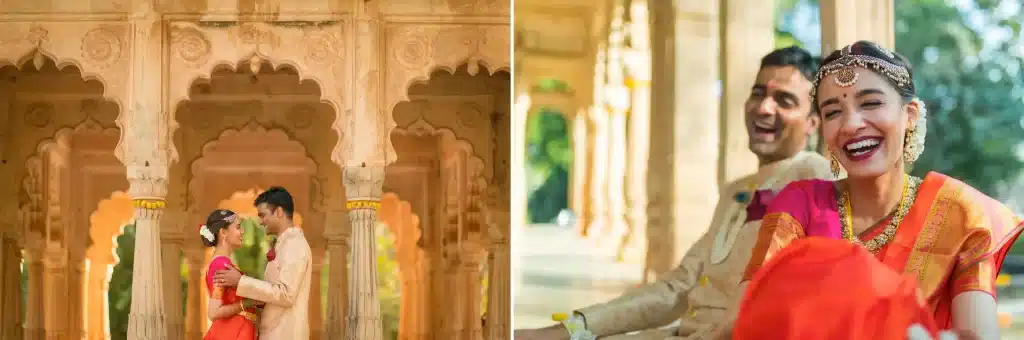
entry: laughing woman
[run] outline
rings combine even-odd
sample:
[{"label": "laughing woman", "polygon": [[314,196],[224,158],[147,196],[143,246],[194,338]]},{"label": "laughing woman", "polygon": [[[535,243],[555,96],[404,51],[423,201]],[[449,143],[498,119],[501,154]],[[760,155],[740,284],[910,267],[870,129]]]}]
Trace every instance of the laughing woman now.
[{"label": "laughing woman", "polygon": [[[815,81],[813,98],[822,120],[824,141],[830,152],[833,171],[838,178],[841,168],[847,171],[847,178],[835,181],[818,180],[794,182],[781,191],[771,201],[741,287],[745,290],[749,281],[765,262],[794,240],[814,236],[843,240],[865,247],[872,255],[868,260],[879,261],[897,272],[916,278],[924,299],[923,304],[931,313],[939,329],[954,329],[984,339],[999,339],[994,282],[1004,257],[1022,230],[1021,218],[1000,203],[958,180],[933,172],[920,179],[906,174],[907,168],[922,153],[926,124],[925,106],[916,96],[911,66],[905,58],[870,42],[860,41],[833,53],[825,59]],[[784,303],[780,296],[745,300],[740,312],[760,305]],[[864,276],[860,281],[870,286],[873,278]],[[797,286],[815,283],[793,282]]]}]

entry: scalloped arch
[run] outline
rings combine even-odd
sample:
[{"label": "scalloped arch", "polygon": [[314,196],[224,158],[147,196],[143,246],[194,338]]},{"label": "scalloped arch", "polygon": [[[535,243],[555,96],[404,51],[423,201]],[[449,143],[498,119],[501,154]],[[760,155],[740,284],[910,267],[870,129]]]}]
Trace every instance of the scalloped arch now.
[{"label": "scalloped arch", "polygon": [[486,173],[484,160],[476,154],[472,145],[468,140],[460,138],[450,128],[439,128],[435,127],[421,117],[407,126],[394,129],[392,133],[392,139],[396,136],[413,136],[417,137],[434,136],[441,136],[443,152],[448,152],[461,149],[465,151],[469,157],[470,163],[468,167],[473,177],[485,177]]},{"label": "scalloped arch", "polygon": [[123,112],[124,103],[122,99],[111,91],[107,81],[103,76],[101,72],[91,71],[84,67],[81,61],[75,58],[62,58],[42,48],[36,48],[16,59],[8,58],[0,58],[0,68],[8,66],[11,66],[20,71],[30,62],[39,63],[37,59],[41,58],[52,61],[58,70],[62,70],[68,66],[72,66],[76,68],[83,81],[97,81],[102,85],[103,91],[102,95],[105,100],[111,101],[118,105],[119,110],[119,119],[114,120],[120,129],[121,127],[120,117]]},{"label": "scalloped arch", "polygon": [[[312,192],[319,197],[323,197],[322,185],[317,178],[317,174],[319,169],[318,165],[301,142],[292,138],[285,130],[277,128],[268,129],[262,125],[250,122],[252,123],[236,129],[227,129],[220,134],[217,138],[208,142],[203,145],[200,156],[193,160],[189,166],[190,172],[194,174],[198,173],[207,158],[207,153],[218,143],[225,139],[240,134],[263,134],[271,138],[276,138],[291,145],[298,146],[302,151],[305,156],[305,165],[310,172],[311,181],[313,181],[314,186],[310,190],[317,190],[320,192]],[[196,179],[200,176],[192,176],[187,184],[188,192],[192,195],[202,191],[197,188],[198,183]],[[198,202],[198,197],[192,197],[192,201]],[[314,208],[314,204],[310,204],[310,209]],[[250,184],[249,188],[258,187]],[[236,189],[235,193],[240,192]]]},{"label": "scalloped arch", "polygon": [[[89,258],[94,260],[96,256],[102,256],[102,260],[109,260],[111,264],[117,261],[116,250],[116,238],[123,234],[124,226],[130,223],[134,217],[134,213],[131,203],[131,197],[126,191],[114,191],[108,198],[98,202],[97,207],[89,216],[89,236],[93,241],[86,251]],[[117,223],[109,223],[113,221],[120,221]]]},{"label": "scalloped arch", "polygon": [[[221,59],[206,63],[189,74],[185,75],[186,79],[183,83],[187,85],[185,89],[172,89],[172,94],[169,100],[170,113],[168,117],[168,136],[173,136],[180,126],[176,117],[180,104],[185,101],[190,100],[191,87],[197,84],[209,84],[214,73],[219,70],[223,69],[237,72],[242,65],[251,65],[255,62],[264,63],[269,63],[273,71],[276,72],[286,68],[290,68],[296,71],[299,82],[312,81],[316,83],[319,92],[320,102],[329,105],[335,114],[335,120],[332,127],[338,137],[337,145],[340,145],[344,135],[341,125],[345,118],[342,104],[331,98],[324,89],[325,81],[314,72],[305,68],[304,64],[287,58],[271,56],[257,52],[251,52],[249,56],[234,60],[227,60]],[[170,150],[171,163],[178,161],[179,157],[176,145],[171,143]],[[250,71],[259,71],[261,67],[254,70],[254,66],[250,66]]]},{"label": "scalloped arch", "polygon": [[454,75],[457,69],[463,65],[467,66],[467,71],[470,75],[474,75],[478,74],[481,64],[487,70],[489,76],[493,76],[499,72],[510,72],[510,67],[506,61],[503,65],[500,62],[488,60],[487,57],[473,57],[454,62],[444,63],[432,60],[427,68],[425,67],[418,71],[413,71],[405,80],[401,86],[401,90],[398,96],[393,99],[388,103],[387,112],[393,112],[396,105],[405,101],[409,101],[409,95],[408,90],[413,86],[419,84],[425,84],[429,82],[432,74],[438,71],[444,71]]},{"label": "scalloped arch", "polygon": [[[417,246],[414,243],[419,241],[423,234],[419,216],[413,211],[411,203],[402,199],[397,193],[391,192],[386,192],[381,197],[381,215],[386,215],[385,209],[394,209],[399,210],[400,213],[409,215],[411,219],[409,222],[416,226],[413,230],[412,240],[414,240],[413,246]],[[390,232],[397,236],[405,231],[389,224],[385,223]],[[394,242],[398,243],[400,239],[396,238]],[[396,249],[403,245],[396,244]]]}]

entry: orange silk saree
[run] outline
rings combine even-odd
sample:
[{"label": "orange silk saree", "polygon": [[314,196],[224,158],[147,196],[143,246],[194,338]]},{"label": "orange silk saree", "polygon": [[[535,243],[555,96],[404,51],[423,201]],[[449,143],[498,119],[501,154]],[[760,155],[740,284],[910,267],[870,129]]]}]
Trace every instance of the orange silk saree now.
[{"label": "orange silk saree", "polygon": [[[1001,203],[950,177],[932,172],[927,175],[919,187],[916,198],[892,240],[874,255],[877,260],[899,273],[915,279],[938,326],[942,329],[951,328],[951,300],[958,294],[968,291],[983,291],[995,296],[995,280],[1006,254],[1024,228],[1021,219]],[[804,237],[813,236],[842,240],[834,182],[818,180],[792,182],[774,197],[763,220],[759,236],[743,279],[752,280],[765,261],[773,257],[789,244]],[[883,230],[887,220],[859,236],[865,241],[874,237]],[[791,284],[815,287],[816,282],[803,282],[795,278]],[[872,282],[872,276],[862,276],[858,282],[867,283]],[[786,303],[768,299],[749,303]]]},{"label": "orange silk saree", "polygon": [[815,340],[904,339],[910,324],[920,324],[935,337],[938,328],[913,278],[901,274],[877,260],[865,249],[841,239],[818,237],[808,237],[797,240],[779,252],[755,274],[741,302],[741,309],[734,324],[733,338],[745,340],[766,339]]}]

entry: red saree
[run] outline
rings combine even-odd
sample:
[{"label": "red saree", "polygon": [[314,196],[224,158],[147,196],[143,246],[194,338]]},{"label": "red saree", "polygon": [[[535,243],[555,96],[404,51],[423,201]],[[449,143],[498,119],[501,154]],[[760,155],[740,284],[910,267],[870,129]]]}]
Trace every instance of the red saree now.
[{"label": "red saree", "polygon": [[[938,326],[942,329],[950,329],[952,300],[956,295],[968,291],[981,291],[995,295],[995,280],[1006,254],[1024,228],[1021,218],[999,202],[955,179],[934,172],[928,174],[920,185],[916,198],[893,239],[873,257],[894,270],[916,279]],[[809,236],[841,239],[835,188],[831,181],[812,180],[791,183],[776,196],[770,204],[749,264],[744,274],[744,280],[752,279],[763,263],[795,240]],[[882,227],[875,226],[860,236],[864,240],[870,239],[882,231]],[[811,286],[817,283],[792,280],[791,284]],[[871,282],[871,277],[862,277],[859,282]],[[756,303],[779,303],[767,300]]]},{"label": "red saree", "polygon": [[[733,330],[734,339],[846,340],[869,339],[904,339],[910,324],[920,324],[935,337],[938,330],[933,317],[919,293],[914,279],[897,272],[874,258],[867,250],[843,240],[820,237],[808,237],[797,240],[779,252],[755,274],[744,296]],[[821,287],[827,287],[827,292],[820,291]],[[822,317],[806,317],[810,315],[819,315]]]},{"label": "red saree", "polygon": [[[203,340],[255,340],[257,332],[255,323],[257,319],[254,310],[246,310],[229,318],[214,319]],[[216,271],[229,267],[235,267],[229,258],[222,256],[218,256],[213,259],[209,265],[206,277],[206,283],[211,299],[220,299],[223,305],[237,303],[243,299],[243,298],[236,295],[236,290],[234,287],[222,288],[216,287],[213,283],[213,278]]]}]

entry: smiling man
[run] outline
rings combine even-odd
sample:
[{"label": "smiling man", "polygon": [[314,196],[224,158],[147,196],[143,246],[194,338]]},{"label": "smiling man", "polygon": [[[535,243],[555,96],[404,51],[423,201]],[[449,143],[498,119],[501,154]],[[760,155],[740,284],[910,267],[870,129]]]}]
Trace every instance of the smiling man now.
[{"label": "smiling man", "polygon": [[[663,275],[658,281],[642,286],[608,302],[576,310],[567,321],[546,328],[515,331],[515,340],[569,340],[572,333],[590,333],[602,339],[631,340],[704,339],[713,335],[718,324],[734,317],[725,311],[739,298],[736,289],[750,256],[767,203],[772,194],[792,181],[830,176],[828,162],[818,154],[804,151],[808,138],[817,128],[820,119],[813,112],[810,94],[812,79],[818,67],[818,61],[804,50],[794,46],[774,51],[763,58],[750,95],[745,103],[745,114],[750,150],[758,157],[760,165],[758,172],[726,185],[722,190],[711,225],[705,235],[690,249],[676,269]],[[661,328],[677,320],[678,326]]]}]

